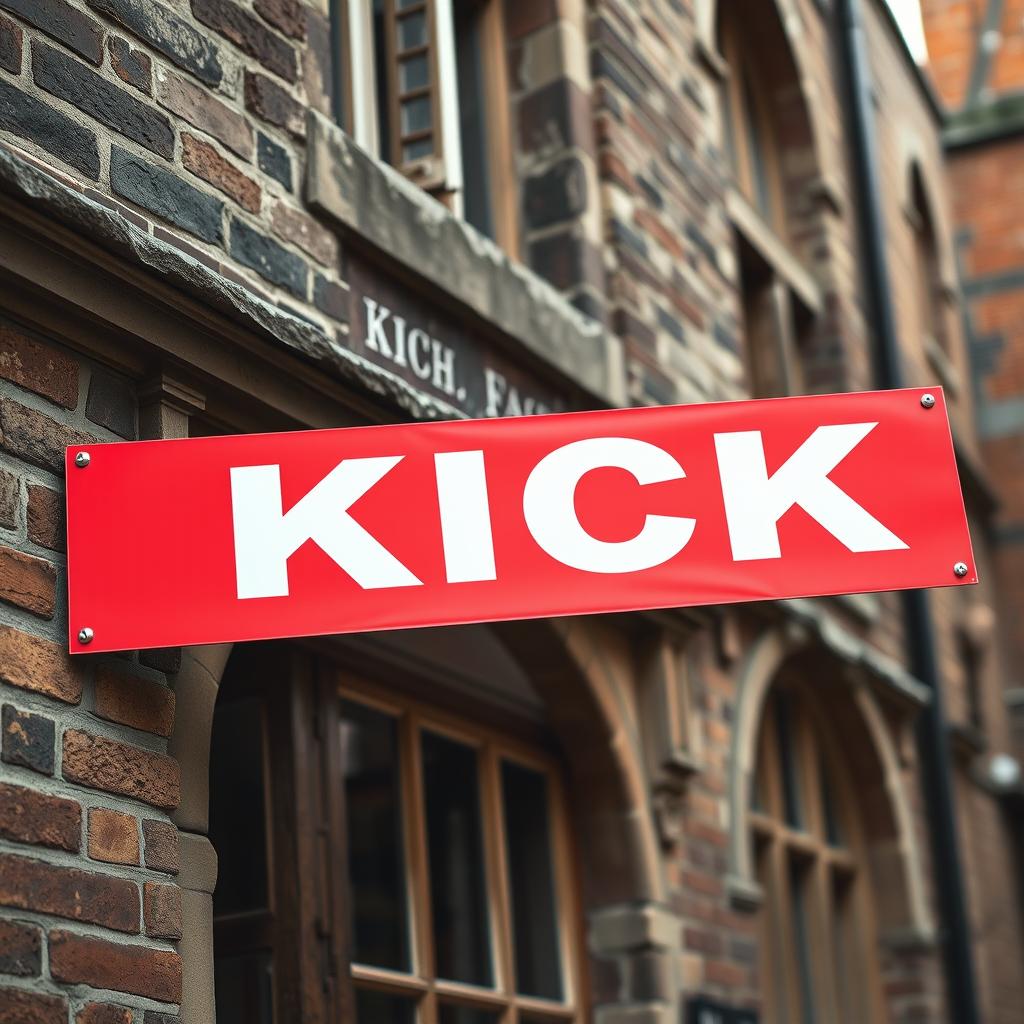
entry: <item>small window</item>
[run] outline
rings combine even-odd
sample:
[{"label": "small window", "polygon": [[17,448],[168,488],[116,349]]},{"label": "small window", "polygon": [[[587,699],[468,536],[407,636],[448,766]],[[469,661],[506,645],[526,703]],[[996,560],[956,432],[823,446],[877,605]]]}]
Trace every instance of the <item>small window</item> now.
[{"label": "small window", "polygon": [[917,306],[926,354],[935,349],[941,357],[949,357],[949,337],[945,322],[945,302],[937,238],[933,219],[921,175],[915,171],[913,178],[913,201],[912,220],[914,236],[914,268]]},{"label": "small window", "polygon": [[769,698],[761,725],[754,790],[758,795],[749,813],[755,858],[764,901],[761,911],[761,952],[765,991],[765,1024],[853,1024],[879,1020],[877,970],[872,952],[865,899],[866,875],[865,856],[839,745],[830,734],[828,721],[803,687],[782,682]]},{"label": "small window", "polygon": [[521,1021],[579,1021],[573,963],[572,910],[565,849],[565,813],[555,766],[542,754],[509,746],[501,737],[413,706],[393,702],[361,688],[345,691],[340,709],[341,759],[345,787],[353,940],[352,968],[358,1024],[436,1019],[441,1024],[497,1024],[514,1007]]},{"label": "small window", "polygon": [[506,47],[501,0],[346,0],[337,13],[345,21],[339,34],[351,57],[341,63],[350,69],[339,118],[360,144],[447,204],[453,211],[515,256],[517,244],[509,119]]}]

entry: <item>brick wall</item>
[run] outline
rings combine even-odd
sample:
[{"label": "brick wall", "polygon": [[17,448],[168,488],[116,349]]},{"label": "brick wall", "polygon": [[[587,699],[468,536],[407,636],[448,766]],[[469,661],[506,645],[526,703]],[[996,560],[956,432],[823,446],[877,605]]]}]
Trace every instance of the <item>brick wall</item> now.
[{"label": "brick wall", "polygon": [[0,323],[0,478],[3,498],[0,519],[0,707],[2,714],[0,811],[0,1020],[74,1021],[160,1022],[181,998],[181,965],[173,944],[181,930],[181,895],[173,880],[177,870],[177,832],[167,817],[178,801],[178,764],[165,755],[175,704],[163,670],[175,667],[157,652],[139,658],[87,659],[73,664],[66,652],[63,478],[63,445],[137,437],[136,402],[132,384],[6,319]]}]

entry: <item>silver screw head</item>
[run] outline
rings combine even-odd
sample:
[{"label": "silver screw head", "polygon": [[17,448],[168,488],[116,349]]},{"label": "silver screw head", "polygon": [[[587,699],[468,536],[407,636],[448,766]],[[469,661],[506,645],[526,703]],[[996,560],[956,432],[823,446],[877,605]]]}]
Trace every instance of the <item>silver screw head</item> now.
[{"label": "silver screw head", "polygon": [[935,406],[936,402],[934,395],[927,393],[922,395],[920,401],[921,405],[926,409],[930,409]]},{"label": "silver screw head", "polygon": [[954,574],[959,578],[963,578],[967,576],[969,571],[969,566],[963,561],[955,563],[953,568]]},{"label": "silver screw head", "polygon": [[88,627],[83,627],[78,634],[78,639],[80,644],[85,645],[89,644],[93,640],[94,632],[92,628]]},{"label": "silver screw head", "polygon": [[75,465],[79,468],[86,468],[90,463],[91,457],[88,451],[81,451],[75,455]]}]

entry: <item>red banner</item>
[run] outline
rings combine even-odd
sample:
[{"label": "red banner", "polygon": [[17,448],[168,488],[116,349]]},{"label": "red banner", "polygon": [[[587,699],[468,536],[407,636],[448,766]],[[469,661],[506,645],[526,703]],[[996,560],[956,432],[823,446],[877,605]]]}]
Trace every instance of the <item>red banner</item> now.
[{"label": "red banner", "polygon": [[78,653],[949,585],[977,582],[943,395],[918,390],[255,435],[77,446],[67,451],[69,622],[71,652]]}]

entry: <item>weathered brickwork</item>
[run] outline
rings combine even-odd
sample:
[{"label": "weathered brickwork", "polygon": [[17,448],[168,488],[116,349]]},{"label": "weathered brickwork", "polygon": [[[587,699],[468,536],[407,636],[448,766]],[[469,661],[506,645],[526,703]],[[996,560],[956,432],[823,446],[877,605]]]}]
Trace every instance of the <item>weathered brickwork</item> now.
[{"label": "weathered brickwork", "polygon": [[[721,51],[720,19],[751,17],[771,61],[763,91],[782,144],[778,172],[781,245],[804,304],[794,320],[802,389],[819,393],[872,387],[875,372],[831,4],[802,0],[742,4],[728,0],[509,0],[503,10],[517,217],[514,255],[612,333],[623,354],[623,393],[637,405],[747,398],[754,390],[740,233],[757,231],[735,207],[723,103],[732,73]],[[151,1024],[178,1021],[194,868],[185,854],[206,820],[182,799],[205,764],[178,763],[174,725],[196,711],[196,693],[179,689],[180,650],[68,658],[63,447],[158,436],[167,426],[147,403],[164,368],[138,337],[131,374],[113,367],[73,333],[27,323],[23,309],[0,319],[0,1020]],[[348,347],[350,294],[337,227],[304,200],[309,111],[331,114],[332,39],[326,3],[282,0],[0,0],[0,145],[78,196],[113,213],[136,249],[158,243],[245,290],[245,303],[315,326],[336,348]],[[921,695],[905,680],[906,640],[897,596],[715,611],[687,654],[688,697],[678,759],[647,757],[633,815],[652,819],[665,904],[648,913],[652,895],[618,894],[637,916],[602,929],[591,971],[594,1004],[610,1023],[665,1020],[683,992],[762,1007],[766,935],[744,804],[736,804],[737,759],[757,746],[750,652],[778,644],[825,690],[843,724],[864,813],[883,1006],[892,1022],[948,1022],[921,777],[912,730]],[[986,1022],[1010,1024],[1024,994],[1013,951],[1021,949],[1020,921],[1008,898],[1015,866],[1000,805],[974,781],[977,750],[1005,751],[1010,742],[994,636],[1002,601],[1024,611],[1024,510],[1012,491],[989,539],[983,454],[994,480],[1024,480],[1016,439],[974,432],[979,397],[1012,404],[1024,394],[1018,272],[1024,276],[1020,237],[999,230],[1013,209],[1017,142],[1006,142],[969,167],[957,157],[949,182],[938,110],[877,0],[866,0],[891,275],[909,383],[946,385],[968,488],[979,567],[995,562],[1001,584],[933,596],[947,701],[958,738],[957,799]],[[633,642],[597,626],[609,679],[626,694],[612,743],[657,748]],[[291,413],[262,416],[256,379],[239,420],[257,430],[297,425],[308,408],[324,423],[342,422],[335,390],[304,391],[311,364],[281,352],[275,373],[295,389]],[[927,347],[916,279],[916,182],[928,201],[938,244],[943,353]],[[953,35],[969,3],[943,3],[948,53],[934,64],[942,95],[954,106],[968,89]],[[153,288],[181,288],[180,305],[191,306],[197,286],[160,266]],[[216,344],[217,330],[240,331],[222,306],[200,344]],[[1001,82],[1015,66],[1010,47],[995,64]],[[391,253],[415,275],[418,253]],[[1009,662],[1020,663],[1024,642],[1017,638]],[[181,416],[179,392],[166,406]]]}]

